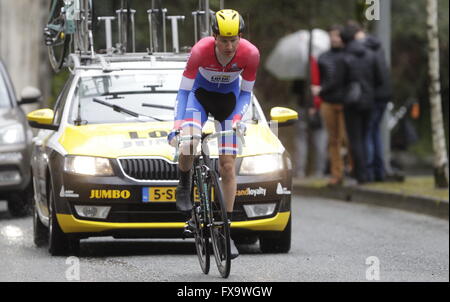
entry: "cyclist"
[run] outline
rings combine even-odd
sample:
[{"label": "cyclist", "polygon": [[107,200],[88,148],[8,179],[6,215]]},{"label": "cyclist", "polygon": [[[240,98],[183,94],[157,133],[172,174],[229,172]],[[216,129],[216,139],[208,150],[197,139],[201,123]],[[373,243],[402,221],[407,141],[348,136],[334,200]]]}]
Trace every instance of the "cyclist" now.
[{"label": "cyclist", "polygon": [[[216,13],[212,21],[213,36],[204,38],[197,42],[192,49],[184,72],[182,77],[179,91],[177,95],[173,130],[167,138],[172,145],[176,144],[175,136],[180,130],[182,135],[201,134],[201,130],[208,118],[209,112],[220,124],[220,129],[224,131],[234,129],[248,108],[259,62],[259,51],[253,44],[242,38],[244,23],[243,19],[237,11],[229,9],[224,9]],[[231,220],[236,191],[235,161],[237,152],[237,146],[236,135],[221,138],[219,144],[219,172],[222,179],[222,186],[229,222]],[[195,150],[199,142],[198,140],[181,143],[178,169],[180,177],[178,186],[176,190],[177,209],[189,217],[192,209],[191,197],[193,156],[190,151]],[[231,257],[235,258],[239,255],[233,241],[231,239]]]}]

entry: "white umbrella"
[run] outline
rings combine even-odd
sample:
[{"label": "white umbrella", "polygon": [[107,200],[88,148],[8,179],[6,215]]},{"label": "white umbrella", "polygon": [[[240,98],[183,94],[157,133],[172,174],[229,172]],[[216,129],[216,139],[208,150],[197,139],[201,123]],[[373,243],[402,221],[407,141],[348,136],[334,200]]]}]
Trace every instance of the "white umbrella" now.
[{"label": "white umbrella", "polygon": [[[280,39],[266,61],[265,68],[276,77],[281,80],[306,79],[306,71],[308,64],[309,31],[305,30],[299,30]],[[330,49],[330,42],[328,34],[326,31],[319,29],[313,29],[312,55],[317,58],[323,53]]]}]

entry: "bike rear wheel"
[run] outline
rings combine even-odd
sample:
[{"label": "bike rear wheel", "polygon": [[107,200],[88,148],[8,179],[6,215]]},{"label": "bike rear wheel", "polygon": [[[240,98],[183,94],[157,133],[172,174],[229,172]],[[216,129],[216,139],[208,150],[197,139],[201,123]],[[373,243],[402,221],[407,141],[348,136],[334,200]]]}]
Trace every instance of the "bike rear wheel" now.
[{"label": "bike rear wheel", "polygon": [[208,185],[208,193],[211,193],[210,187],[212,186],[214,190],[214,201],[210,203],[210,218],[211,216],[210,229],[211,241],[216,262],[220,275],[224,278],[228,277],[230,273],[231,265],[230,238],[230,226],[228,220],[222,189],[219,181],[219,177],[216,171],[209,170]]}]

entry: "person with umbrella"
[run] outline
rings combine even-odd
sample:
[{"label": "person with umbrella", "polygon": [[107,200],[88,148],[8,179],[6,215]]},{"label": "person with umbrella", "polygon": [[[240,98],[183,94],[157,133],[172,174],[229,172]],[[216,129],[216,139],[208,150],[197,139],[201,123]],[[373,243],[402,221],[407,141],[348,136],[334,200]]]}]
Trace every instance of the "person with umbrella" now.
[{"label": "person with umbrella", "polygon": [[297,97],[300,119],[296,125],[297,129],[296,144],[297,153],[295,158],[296,164],[295,173],[297,177],[307,176],[308,158],[314,159],[313,166],[312,176],[321,177],[324,173],[326,167],[327,157],[326,147],[327,137],[325,129],[323,127],[321,117],[319,113],[321,101],[320,95],[310,97],[308,82],[316,85],[320,84],[320,75],[317,63],[317,58],[323,53],[329,50],[330,46],[330,40],[327,33],[323,30],[319,29],[312,30],[300,30],[285,36],[280,39],[266,61],[265,68],[279,80],[293,80],[293,87],[292,91]]}]

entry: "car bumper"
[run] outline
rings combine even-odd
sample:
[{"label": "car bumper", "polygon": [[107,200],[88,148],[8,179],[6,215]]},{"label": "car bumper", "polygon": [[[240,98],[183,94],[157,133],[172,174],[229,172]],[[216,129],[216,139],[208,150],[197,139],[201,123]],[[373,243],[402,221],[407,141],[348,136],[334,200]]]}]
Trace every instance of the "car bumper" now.
[{"label": "car bumper", "polygon": [[[168,223],[114,223],[95,221],[83,220],[75,218],[73,215],[62,214],[58,214],[57,217],[59,223],[64,233],[101,233],[106,236],[117,234],[119,237],[125,233],[132,235],[138,234],[133,231],[142,230],[157,231],[155,232],[148,232],[149,234],[161,232],[163,234],[169,230],[173,230],[174,234],[181,233],[185,224],[184,222]],[[232,222],[231,227],[238,229],[244,229],[250,231],[260,232],[269,231],[283,231],[287,224],[290,216],[290,212],[279,212],[274,217],[249,221]]]},{"label": "car bumper", "polygon": [[[81,237],[102,236],[113,236],[119,238],[141,238],[145,237],[158,238],[182,238],[185,218],[176,208],[175,202],[144,202],[143,189],[151,187],[175,187],[178,182],[137,183],[121,177],[98,177],[82,176],[64,173],[60,184],[54,182],[54,193],[56,201],[57,217],[60,226],[64,233],[77,234]],[[286,178],[286,172],[281,172],[273,175],[253,177],[237,176],[238,188],[231,227],[239,233],[254,233],[270,231],[283,231],[288,223],[290,215],[290,193],[286,187],[290,187],[290,177]],[[75,209],[76,205],[81,206],[86,205],[111,207],[107,217],[103,219],[96,219],[81,217]],[[249,218],[243,205],[276,204],[273,212],[265,216]],[[284,190],[280,191],[281,186]]]}]

